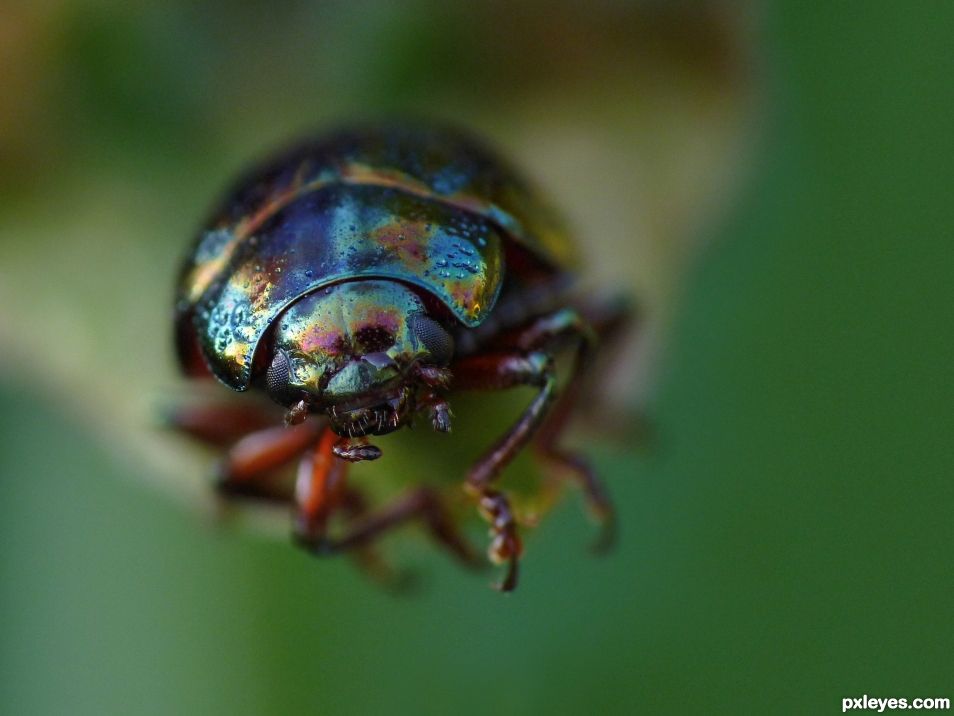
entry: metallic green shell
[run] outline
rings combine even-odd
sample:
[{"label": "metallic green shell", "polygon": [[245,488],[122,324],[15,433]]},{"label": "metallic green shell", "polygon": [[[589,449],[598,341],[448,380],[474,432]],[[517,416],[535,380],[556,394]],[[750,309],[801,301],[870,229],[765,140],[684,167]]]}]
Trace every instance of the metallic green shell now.
[{"label": "metallic green shell", "polygon": [[465,326],[478,326],[492,309],[503,280],[505,246],[512,240],[543,266],[556,270],[572,261],[571,245],[552,214],[500,160],[469,138],[453,131],[388,127],[344,132],[294,150],[244,179],[198,239],[181,272],[177,297],[177,335],[191,334],[184,322],[191,321],[202,353],[216,377],[239,391],[249,387],[254,351],[273,320],[298,297],[341,280],[363,277],[393,278],[419,286],[440,299]]}]

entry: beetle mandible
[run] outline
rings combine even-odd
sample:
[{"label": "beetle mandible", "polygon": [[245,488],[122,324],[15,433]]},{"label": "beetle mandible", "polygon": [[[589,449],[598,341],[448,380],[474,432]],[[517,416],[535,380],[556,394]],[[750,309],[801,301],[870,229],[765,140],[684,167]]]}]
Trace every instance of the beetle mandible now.
[{"label": "beetle mandible", "polygon": [[[420,487],[377,512],[366,512],[360,492],[346,482],[347,463],[379,458],[382,452],[368,437],[391,433],[423,415],[437,432],[451,431],[451,391],[498,390],[527,385],[538,391],[527,408],[468,471],[463,485],[491,529],[490,559],[507,567],[498,589],[514,589],[522,547],[514,512],[497,478],[517,453],[530,443],[543,461],[580,484],[594,513],[609,525],[614,514],[604,489],[583,457],[560,446],[559,440],[598,347],[626,325],[631,315],[626,302],[583,300],[574,291],[576,254],[558,218],[514,170],[477,140],[461,131],[437,127],[386,125],[346,129],[293,147],[239,180],[199,234],[179,274],[175,312],[176,347],[181,366],[189,377],[213,376],[235,391],[261,390],[286,409],[285,426],[260,426],[231,445],[218,486],[226,495],[255,494],[264,475],[290,459],[303,455],[293,496],[296,542],[317,555],[364,547],[389,528],[415,518],[422,519],[438,542],[464,561],[474,557],[432,489]],[[183,407],[172,419],[180,428],[211,438],[251,428],[234,413]],[[343,511],[361,515],[344,534],[330,535],[328,517]],[[573,354],[570,376],[558,390],[554,359],[563,350]]]}]

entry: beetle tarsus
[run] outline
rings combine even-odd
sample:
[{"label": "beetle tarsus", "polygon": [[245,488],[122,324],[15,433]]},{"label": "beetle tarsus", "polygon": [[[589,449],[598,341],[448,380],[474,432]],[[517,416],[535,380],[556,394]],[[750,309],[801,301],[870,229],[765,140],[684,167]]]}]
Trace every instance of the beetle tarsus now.
[{"label": "beetle tarsus", "polygon": [[488,557],[495,564],[508,564],[503,580],[493,586],[503,592],[512,591],[517,586],[518,564],[522,551],[522,543],[519,536],[513,511],[506,496],[496,490],[486,489],[481,492],[478,503],[480,514],[490,524],[492,540],[488,550]]}]

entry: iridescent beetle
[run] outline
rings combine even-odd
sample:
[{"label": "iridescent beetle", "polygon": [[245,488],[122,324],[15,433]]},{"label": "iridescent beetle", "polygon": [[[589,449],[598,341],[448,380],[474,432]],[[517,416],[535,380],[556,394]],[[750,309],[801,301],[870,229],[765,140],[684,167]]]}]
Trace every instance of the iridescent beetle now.
[{"label": "iridescent beetle", "polygon": [[[213,375],[234,391],[261,390],[286,409],[285,426],[262,427],[234,443],[226,458],[219,487],[226,494],[249,494],[271,469],[303,453],[294,495],[296,541],[317,555],[364,546],[387,529],[413,518],[421,518],[437,540],[464,561],[474,557],[432,489],[421,487],[378,512],[365,512],[358,492],[346,482],[347,462],[378,459],[382,452],[367,439],[397,430],[423,414],[438,433],[451,431],[450,392],[532,386],[539,391],[523,413],[467,472],[465,486],[491,530],[490,560],[508,565],[500,590],[515,588],[521,543],[508,496],[496,486],[504,467],[530,442],[544,461],[580,483],[596,516],[609,523],[613,509],[584,458],[560,448],[558,441],[599,341],[619,331],[629,317],[623,303],[582,301],[572,293],[574,250],[554,215],[504,162],[473,138],[454,130],[433,127],[377,126],[342,131],[292,149],[242,178],[197,238],[179,276],[176,307],[176,343],[181,366],[190,377]],[[221,410],[181,409],[174,422],[195,434],[223,435],[242,420]],[[362,512],[344,535],[329,535],[328,518],[337,511]],[[558,391],[554,357],[563,350],[573,353],[573,365],[562,391]]]}]

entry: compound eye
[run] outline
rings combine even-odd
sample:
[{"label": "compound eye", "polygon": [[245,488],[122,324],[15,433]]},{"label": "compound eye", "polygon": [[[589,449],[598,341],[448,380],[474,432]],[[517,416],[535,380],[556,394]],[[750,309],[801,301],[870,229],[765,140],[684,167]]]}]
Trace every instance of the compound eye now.
[{"label": "compound eye", "polygon": [[292,401],[293,397],[292,392],[289,388],[289,381],[291,365],[287,355],[284,351],[278,350],[274,356],[266,374],[266,387],[270,396],[279,403],[285,405]]},{"label": "compound eye", "polygon": [[444,328],[441,324],[428,316],[416,312],[409,317],[409,326],[413,334],[429,352],[436,363],[440,365],[446,365],[450,362],[454,352],[454,339]]}]

